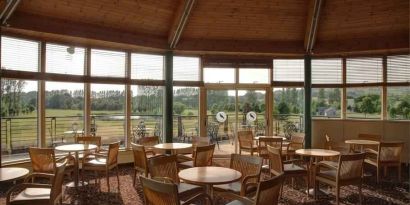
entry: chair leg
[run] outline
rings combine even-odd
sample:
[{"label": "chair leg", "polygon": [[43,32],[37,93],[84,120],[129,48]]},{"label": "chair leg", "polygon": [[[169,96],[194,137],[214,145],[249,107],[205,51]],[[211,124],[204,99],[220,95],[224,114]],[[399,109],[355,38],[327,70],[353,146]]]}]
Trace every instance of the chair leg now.
[{"label": "chair leg", "polygon": [[336,187],[336,205],[339,205],[340,189],[339,185],[338,184]]},{"label": "chair leg", "polygon": [[117,178],[118,186],[118,192],[120,189],[120,184],[119,173],[119,169],[117,164],[116,169]]},{"label": "chair leg", "polygon": [[135,186],[136,181],[137,171],[138,170],[134,169],[133,183],[133,186]]},{"label": "chair leg", "polygon": [[[310,184],[310,180],[309,176],[306,176],[307,191],[307,195],[309,198],[309,190]],[[315,185],[317,183],[319,183],[315,181]],[[316,195],[316,190],[315,193]]]},{"label": "chair leg", "polygon": [[376,174],[377,178],[376,181],[378,185],[380,181],[380,169],[377,165],[376,170],[377,168]]},{"label": "chair leg", "polygon": [[384,166],[383,169],[384,169],[383,172],[383,176],[386,177],[387,170],[387,166]]},{"label": "chair leg", "polygon": [[399,163],[398,166],[398,181],[400,184],[401,180],[401,171],[402,171],[401,167],[401,163]]},{"label": "chair leg", "polygon": [[362,187],[362,182],[360,182],[358,186],[359,192],[359,200],[360,204],[363,204],[363,200]]},{"label": "chair leg", "polygon": [[84,186],[85,177],[84,176],[85,171],[84,167],[81,171],[81,177],[82,185]]},{"label": "chair leg", "polygon": [[110,192],[109,179],[109,172],[110,171],[106,170],[106,176],[107,184],[108,192]]}]

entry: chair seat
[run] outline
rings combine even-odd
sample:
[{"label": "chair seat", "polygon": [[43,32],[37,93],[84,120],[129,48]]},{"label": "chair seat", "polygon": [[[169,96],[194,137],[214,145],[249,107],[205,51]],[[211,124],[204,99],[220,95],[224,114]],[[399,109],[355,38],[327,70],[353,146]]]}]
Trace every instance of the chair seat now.
[{"label": "chair seat", "polygon": [[377,166],[377,159],[370,158],[366,158],[364,161],[364,163],[370,164],[376,166]]},{"label": "chair seat", "polygon": [[[227,191],[235,193],[240,193],[241,189],[241,184],[243,184],[239,181],[235,182],[233,182],[228,184],[216,185],[214,185],[214,189],[217,190],[223,191]],[[249,193],[256,191],[257,187],[255,186],[248,186],[247,190],[244,192]]]},{"label": "chair seat", "polygon": [[233,200],[235,201],[232,201],[226,204],[227,205],[245,205],[247,204],[243,202],[238,200]]},{"label": "chair seat", "polygon": [[337,171],[335,170],[323,170],[325,171],[321,171],[318,173],[317,174],[318,177],[321,177],[332,180],[336,180]]},{"label": "chair seat", "polygon": [[320,162],[334,167],[338,167],[338,162],[334,161],[322,161]]},{"label": "chair seat", "polygon": [[[22,203],[25,201],[30,200],[43,200],[47,202],[50,198],[51,189],[49,188],[26,188],[26,189],[19,193],[13,200],[13,202],[16,202],[21,201]],[[29,203],[25,202],[27,203],[25,204],[31,204]]]},{"label": "chair seat", "polygon": [[299,166],[295,164],[284,164],[284,170],[285,174],[292,174],[301,173],[305,173],[308,171],[302,167]]},{"label": "chair seat", "polygon": [[181,195],[190,195],[197,192],[202,191],[203,191],[203,188],[199,186],[185,183],[181,183],[179,184],[178,185],[178,193]]},{"label": "chair seat", "polygon": [[184,161],[186,162],[182,162],[178,164],[178,167],[183,168],[189,168],[193,167],[193,161]]}]

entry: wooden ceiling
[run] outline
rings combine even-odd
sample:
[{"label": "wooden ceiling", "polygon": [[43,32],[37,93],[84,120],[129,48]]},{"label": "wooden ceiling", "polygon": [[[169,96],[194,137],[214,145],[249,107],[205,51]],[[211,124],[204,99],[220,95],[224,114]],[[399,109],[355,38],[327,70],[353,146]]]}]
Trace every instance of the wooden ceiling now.
[{"label": "wooden ceiling", "polygon": [[[306,37],[311,28],[309,23],[313,17],[313,1],[321,1],[317,22],[314,45],[312,49],[313,55],[339,55],[359,53],[396,52],[407,52],[409,48],[409,0],[269,0],[152,0],[23,0],[7,21],[8,25],[2,27],[2,33],[26,36],[43,40],[90,45],[103,47],[148,50],[169,50],[170,40],[176,41],[174,51],[195,54],[207,53],[224,54],[273,55],[282,55],[294,56],[306,54]],[[1,11],[6,6],[3,0],[0,4]]]}]

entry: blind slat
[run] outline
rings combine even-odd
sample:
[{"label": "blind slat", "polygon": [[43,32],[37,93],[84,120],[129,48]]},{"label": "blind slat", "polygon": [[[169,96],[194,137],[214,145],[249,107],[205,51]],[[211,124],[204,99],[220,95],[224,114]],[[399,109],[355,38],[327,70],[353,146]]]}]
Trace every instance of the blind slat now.
[{"label": "blind slat", "polygon": [[410,82],[410,55],[399,55],[397,56],[388,56],[387,59],[387,81],[390,82]]},{"label": "blind slat", "polygon": [[304,60],[302,59],[277,59],[273,60],[273,79],[274,81],[293,82],[304,82]]},{"label": "blind slat", "polygon": [[133,79],[154,80],[163,80],[164,56],[160,55],[140,54],[133,53],[132,55],[131,53],[131,78]]},{"label": "blind slat", "polygon": [[39,42],[7,37],[1,36],[1,68],[11,70],[25,71],[38,72],[39,70]]},{"label": "blind slat", "polygon": [[126,54],[123,52],[110,51],[106,50],[92,49],[91,52],[91,76],[110,77],[125,77]]},{"label": "blind slat", "polygon": [[46,44],[46,72],[51,73],[69,74],[76,75],[83,75],[84,73],[85,53],[85,49],[83,48],[66,46],[53,44]]},{"label": "blind slat", "polygon": [[346,71],[347,83],[379,83],[383,81],[382,74],[382,58],[347,58],[346,61]]},{"label": "blind slat", "polygon": [[312,83],[315,84],[341,84],[342,82],[342,60],[340,59],[314,59],[316,60],[312,60]]},{"label": "blind slat", "polygon": [[199,58],[195,57],[181,57],[177,56],[173,58],[173,79],[176,81],[199,81]]}]

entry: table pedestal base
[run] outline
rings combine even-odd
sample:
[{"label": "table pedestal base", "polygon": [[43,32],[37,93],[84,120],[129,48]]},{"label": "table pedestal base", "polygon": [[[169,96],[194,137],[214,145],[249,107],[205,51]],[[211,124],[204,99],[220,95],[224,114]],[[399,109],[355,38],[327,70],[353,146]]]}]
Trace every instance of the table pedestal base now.
[{"label": "table pedestal base", "polygon": [[[71,182],[70,182],[64,185],[67,187],[71,188],[75,188],[78,187],[87,186],[88,184],[88,182],[85,182],[80,181],[78,182],[78,186],[75,186],[75,182],[73,181]],[[84,186],[83,184],[84,183]]]}]

